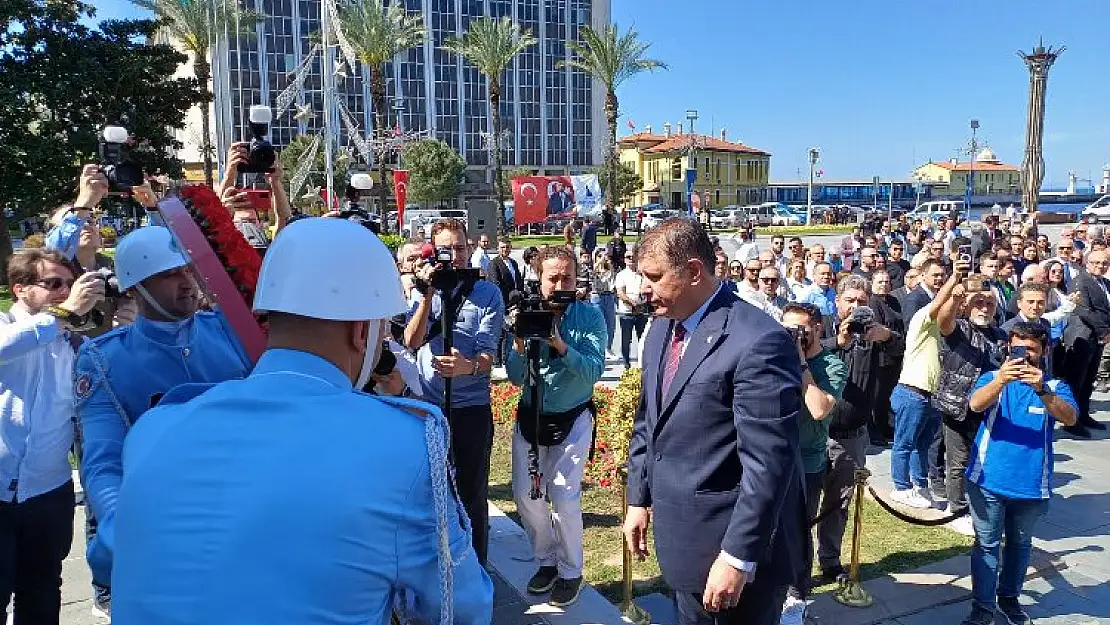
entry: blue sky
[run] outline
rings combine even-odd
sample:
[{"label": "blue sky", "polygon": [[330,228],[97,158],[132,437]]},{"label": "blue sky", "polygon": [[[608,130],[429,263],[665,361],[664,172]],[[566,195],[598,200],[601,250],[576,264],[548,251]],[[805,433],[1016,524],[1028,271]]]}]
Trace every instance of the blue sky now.
[{"label": "blue sky", "polygon": [[[955,3],[930,3],[899,0],[613,0],[613,18],[622,28],[632,25],[652,44],[651,55],[669,63],[670,70],[633,77],[618,93],[622,107],[621,132],[627,132],[626,119],[661,132],[664,121],[681,122],[687,108],[699,109],[698,132],[727,128],[729,138],[772,152],[772,180],[791,180],[806,172],[806,148],[820,146],[826,179],[906,178],[916,162],[949,159],[969,139],[969,119],[980,119],[980,135],[1005,161],[1020,165],[1024,143],[1028,74],[1015,52],[1032,48],[1039,39],[1068,48],[1051,71],[1048,90],[1045,147],[1047,185],[1064,184],[1069,170],[1099,179],[1102,165],[1110,161],[1110,85],[1105,67],[1110,63],[1110,41],[1104,24],[1110,23],[1110,3],[1105,0],[980,0]],[[100,18],[133,16],[139,11],[126,0],[96,0]]]}]

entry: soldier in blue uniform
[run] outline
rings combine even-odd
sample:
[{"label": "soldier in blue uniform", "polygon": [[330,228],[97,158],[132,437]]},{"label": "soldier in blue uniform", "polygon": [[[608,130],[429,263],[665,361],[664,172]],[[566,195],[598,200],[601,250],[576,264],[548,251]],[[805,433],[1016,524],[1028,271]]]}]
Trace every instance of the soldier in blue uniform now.
[{"label": "soldier in blue uniform", "polygon": [[248,378],[211,385],[184,385],[173,390],[133,428],[124,446],[124,480],[116,509],[116,557],[113,576],[115,624],[256,623],[278,624],[388,623],[394,596],[401,590],[414,597],[421,620],[440,625],[488,625],[492,616],[492,583],[473,552],[466,512],[453,492],[447,458],[447,423],[437,407],[417,400],[373,396],[359,392],[369,379],[388,333],[388,319],[406,308],[397,269],[387,248],[367,229],[345,220],[313,218],[291,223],[270,247],[264,261],[255,302],[256,311],[269,313],[268,348]]},{"label": "soldier in blue uniform", "polygon": [[124,441],[134,423],[166,392],[179,384],[191,382],[217,382],[246,376],[251,364],[219,313],[198,312],[199,291],[185,258],[166,227],[152,226],[136,230],[122,239],[116,248],[115,267],[120,289],[134,295],[140,313],[134,323],[85,342],[78,353],[75,374],[76,415],[83,443],[81,478],[89,508],[98,521],[98,531],[87,546],[87,557],[95,582],[109,586],[115,539],[114,516],[122,475],[122,453]]}]

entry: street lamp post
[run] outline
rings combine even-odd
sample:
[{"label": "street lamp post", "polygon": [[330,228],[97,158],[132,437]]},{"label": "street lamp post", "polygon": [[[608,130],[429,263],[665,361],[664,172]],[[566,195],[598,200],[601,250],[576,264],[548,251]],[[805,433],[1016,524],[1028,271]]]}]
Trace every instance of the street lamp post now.
[{"label": "street lamp post", "polygon": [[819,148],[815,147],[809,149],[809,180],[807,194],[807,225],[812,225],[813,190],[815,173],[815,167],[819,159]]},{"label": "street lamp post", "polygon": [[974,164],[978,153],[977,132],[979,125],[979,121],[974,119],[970,121],[970,126],[972,133],[972,137],[970,141],[970,156],[969,171],[967,179],[967,184],[965,204],[965,219],[969,222],[974,190]]},{"label": "street lamp post", "polygon": [[697,162],[696,149],[698,141],[694,131],[695,127],[695,123],[699,116],[697,109],[688,109],[686,112],[686,117],[689,123],[689,139],[687,157],[687,171],[685,172],[687,212],[693,216],[693,202],[694,184],[696,180]]},{"label": "street lamp post", "polygon": [[[396,116],[396,125],[399,136],[404,131],[403,126],[403,114],[405,110],[405,102],[401,97],[397,97],[393,106]],[[403,169],[403,148],[403,144],[398,150],[397,157],[398,160],[397,169]]]}]

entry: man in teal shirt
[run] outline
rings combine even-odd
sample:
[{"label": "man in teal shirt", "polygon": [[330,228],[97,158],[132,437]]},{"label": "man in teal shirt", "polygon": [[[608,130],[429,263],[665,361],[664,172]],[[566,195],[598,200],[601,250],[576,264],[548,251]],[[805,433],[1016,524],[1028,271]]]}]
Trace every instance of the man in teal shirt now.
[{"label": "man in teal shirt", "polygon": [[[807,522],[817,517],[828,460],[827,447],[829,424],[827,418],[837,398],[841,396],[848,379],[848,367],[829,350],[823,348],[820,341],[823,324],[822,314],[818,305],[803,303],[791,303],[784,307],[782,323],[795,337],[803,364],[802,381],[803,400],[802,413],[799,420],[800,446],[805,473]],[[808,573],[790,588],[783,608],[782,625],[799,625],[803,624],[809,580]],[[807,545],[810,563],[813,557],[813,542],[809,540]]]},{"label": "man in teal shirt", "polygon": [[[513,493],[521,519],[528,534],[539,569],[527,586],[532,594],[551,593],[549,603],[560,608],[576,601],[582,586],[583,534],[581,503],[581,481],[592,443],[593,422],[592,391],[604,370],[607,329],[600,309],[576,300],[565,307],[556,305],[554,328],[549,337],[521,339],[521,327],[512,332],[517,337],[507,360],[508,379],[522,387],[517,426],[513,438]],[[575,257],[563,247],[551,247],[540,252],[537,260],[542,298],[549,299],[560,290],[572,297],[576,283]],[[534,383],[529,370],[528,348],[538,350],[540,415],[533,408],[532,391]],[[540,494],[545,491],[551,508]]]}]

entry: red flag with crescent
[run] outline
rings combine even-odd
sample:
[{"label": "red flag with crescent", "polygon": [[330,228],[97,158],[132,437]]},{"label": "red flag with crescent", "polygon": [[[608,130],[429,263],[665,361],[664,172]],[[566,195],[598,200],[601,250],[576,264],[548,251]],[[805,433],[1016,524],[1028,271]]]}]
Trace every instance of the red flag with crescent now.
[{"label": "red flag with crescent", "polygon": [[400,232],[404,223],[404,209],[406,204],[407,188],[409,177],[409,171],[399,169],[393,171],[394,186],[397,209],[398,225],[398,232]]},{"label": "red flag with crescent", "polygon": [[567,176],[525,176],[512,179],[512,190],[514,206],[513,222],[517,225],[542,222],[550,217],[571,218],[575,216],[574,194],[572,180]]}]

